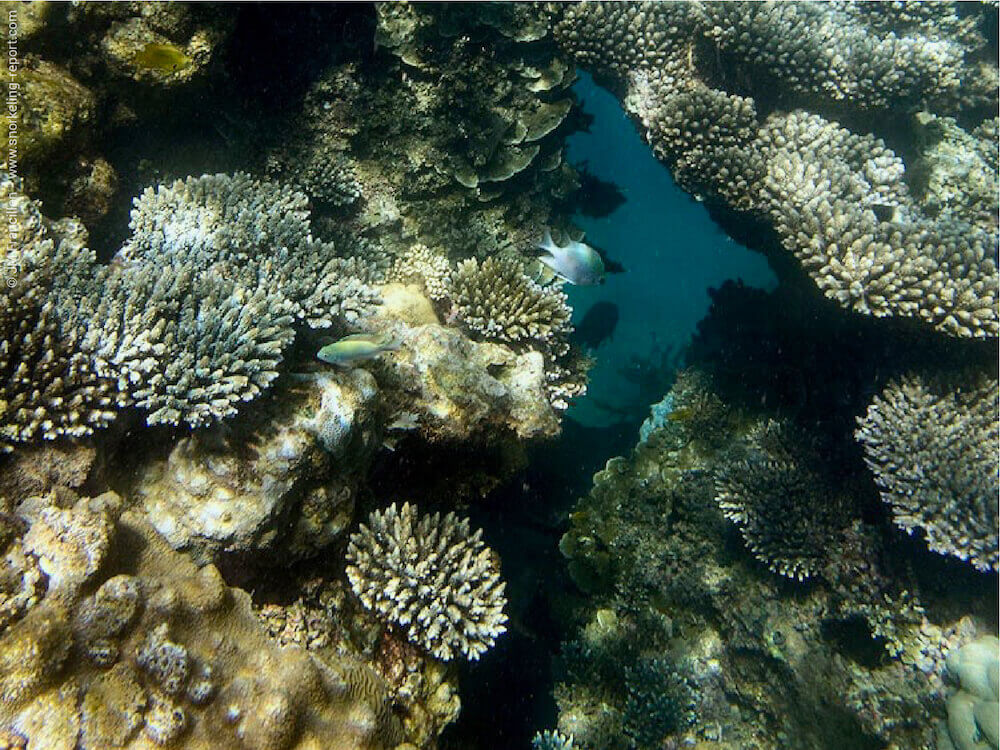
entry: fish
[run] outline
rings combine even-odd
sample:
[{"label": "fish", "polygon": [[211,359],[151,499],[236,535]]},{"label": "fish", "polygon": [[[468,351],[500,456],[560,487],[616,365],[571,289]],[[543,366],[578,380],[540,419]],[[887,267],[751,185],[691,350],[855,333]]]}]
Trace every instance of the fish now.
[{"label": "fish", "polygon": [[612,336],[618,323],[619,315],[618,307],[615,303],[607,301],[599,301],[589,308],[571,336],[573,340],[590,349],[595,349]]},{"label": "fish", "polygon": [[171,44],[163,44],[149,43],[133,57],[135,64],[145,69],[154,70],[164,73],[172,73],[191,66],[192,60],[177,47]]},{"label": "fish", "polygon": [[555,275],[567,282],[576,285],[596,285],[604,281],[605,268],[601,256],[591,247],[584,243],[570,240],[566,246],[558,246],[553,242],[550,231],[546,228],[543,241],[537,246],[547,253],[537,259],[553,271]]},{"label": "fish", "polygon": [[346,336],[335,342],[321,348],[317,354],[318,359],[329,364],[341,366],[348,366],[354,363],[371,359],[386,351],[397,351],[400,347],[400,342],[388,335],[358,333]]}]

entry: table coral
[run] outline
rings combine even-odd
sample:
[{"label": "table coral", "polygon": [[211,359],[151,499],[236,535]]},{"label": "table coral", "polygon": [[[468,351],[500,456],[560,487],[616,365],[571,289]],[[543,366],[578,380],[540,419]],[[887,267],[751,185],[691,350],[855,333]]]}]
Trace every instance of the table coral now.
[{"label": "table coral", "polygon": [[[921,125],[909,116],[925,109],[924,117],[967,111],[974,125],[984,119],[978,112],[996,107],[996,66],[975,63],[985,44],[973,16],[958,12],[954,5],[938,5],[924,15],[886,4],[871,8],[851,3],[705,3],[699,4],[597,3],[549,8],[554,40],[614,91],[640,125],[655,154],[667,165],[682,186],[697,197],[739,212],[748,223],[762,218],[776,228],[781,246],[799,260],[816,285],[845,308],[880,317],[915,317],[937,330],[958,337],[994,338],[998,332],[995,193],[982,188],[982,180],[952,181],[948,202],[962,211],[942,213],[931,199],[922,206],[909,194],[906,182],[926,180],[928,168],[941,164],[942,149],[925,138],[912,175],[877,136],[895,142],[920,141]],[[899,114],[880,118],[876,134],[838,125],[869,111]],[[995,153],[981,172],[995,174]],[[760,249],[772,252],[771,242],[761,238]]]}]

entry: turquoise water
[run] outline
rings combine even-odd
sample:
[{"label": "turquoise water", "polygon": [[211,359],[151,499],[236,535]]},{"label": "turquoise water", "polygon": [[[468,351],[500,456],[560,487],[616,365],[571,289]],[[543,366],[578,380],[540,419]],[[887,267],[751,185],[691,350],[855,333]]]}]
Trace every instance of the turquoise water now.
[{"label": "turquoise water", "polygon": [[576,133],[568,139],[567,160],[572,163],[586,162],[589,170],[600,179],[615,183],[626,197],[626,202],[608,217],[592,218],[577,214],[575,221],[587,234],[585,239],[599,246],[628,269],[622,274],[609,274],[605,283],[596,287],[564,286],[574,310],[574,323],[578,322],[594,302],[605,300],[618,304],[620,317],[613,337],[598,348],[596,366],[591,370],[588,397],[579,400],[567,414],[585,425],[598,426],[618,421],[620,417],[598,407],[597,402],[627,407],[638,397],[637,390],[618,370],[632,355],[649,353],[655,338],[664,346],[683,347],[709,307],[708,289],[722,284],[725,280],[741,278],[746,284],[769,289],[777,282],[764,257],[745,248],[726,236],[711,220],[706,209],[676,186],[667,169],[658,162],[614,97],[594,83],[591,77],[583,72],[574,87],[587,112],[595,117],[589,132]]}]

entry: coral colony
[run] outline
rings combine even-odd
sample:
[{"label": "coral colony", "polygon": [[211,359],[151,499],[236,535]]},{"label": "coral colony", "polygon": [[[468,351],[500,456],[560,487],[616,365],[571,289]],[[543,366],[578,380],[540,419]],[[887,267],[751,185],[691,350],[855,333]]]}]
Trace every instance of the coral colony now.
[{"label": "coral colony", "polygon": [[[257,4],[1,3],[8,22],[0,300],[0,748],[189,748],[415,750],[460,746],[551,750],[920,748],[998,750],[998,304],[996,3],[706,2],[327,4],[264,13]],[[582,70],[615,95],[666,170],[734,238],[766,256],[780,282],[771,292],[724,284],[625,456],[601,455],[602,469],[563,505],[522,478],[542,448],[561,445],[571,464],[596,446],[570,443],[573,401],[586,397],[591,356],[574,336],[572,299],[604,280],[605,264],[574,223],[585,167],[565,161],[566,138],[588,125],[573,84]],[[511,734],[468,723],[469,686],[494,678],[526,642],[553,662],[517,670],[521,694],[548,701]],[[503,503],[516,487],[529,502]]]}]

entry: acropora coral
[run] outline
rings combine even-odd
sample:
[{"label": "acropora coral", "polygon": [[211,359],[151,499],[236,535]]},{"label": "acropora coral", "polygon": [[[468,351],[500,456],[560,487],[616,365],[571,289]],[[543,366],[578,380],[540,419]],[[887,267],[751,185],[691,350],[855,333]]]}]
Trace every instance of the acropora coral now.
[{"label": "acropora coral", "polygon": [[395,503],[383,512],[374,512],[351,539],[347,554],[347,575],[355,592],[369,609],[406,630],[408,638],[441,660],[447,661],[460,656],[476,661],[506,630],[504,583],[501,579],[492,551],[483,544],[481,529],[470,534],[468,519],[459,520],[451,513],[419,516],[415,506],[405,503],[398,508]]}]

